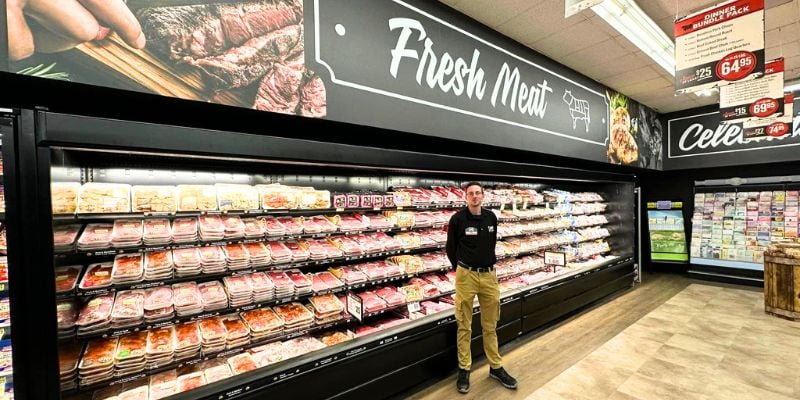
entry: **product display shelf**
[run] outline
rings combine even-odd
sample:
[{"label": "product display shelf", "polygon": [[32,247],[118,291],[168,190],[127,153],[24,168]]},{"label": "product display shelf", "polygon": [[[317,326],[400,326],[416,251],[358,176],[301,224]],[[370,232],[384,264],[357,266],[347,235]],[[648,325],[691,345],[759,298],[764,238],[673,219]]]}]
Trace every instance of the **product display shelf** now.
[{"label": "product display shelf", "polygon": [[62,342],[69,342],[77,340],[87,340],[100,337],[114,337],[134,332],[173,325],[184,322],[198,320],[216,316],[242,312],[258,308],[267,307],[303,300],[316,296],[333,293],[339,293],[368,288],[379,285],[398,281],[426,274],[446,271],[452,269],[448,266],[439,268],[382,278],[320,291],[308,294],[291,296],[264,302],[260,302],[237,307],[227,307],[219,310],[207,311],[175,318],[164,321],[149,323],[144,323],[134,326],[116,329],[109,329],[84,335],[74,333],[68,336],[63,336],[58,339]]}]

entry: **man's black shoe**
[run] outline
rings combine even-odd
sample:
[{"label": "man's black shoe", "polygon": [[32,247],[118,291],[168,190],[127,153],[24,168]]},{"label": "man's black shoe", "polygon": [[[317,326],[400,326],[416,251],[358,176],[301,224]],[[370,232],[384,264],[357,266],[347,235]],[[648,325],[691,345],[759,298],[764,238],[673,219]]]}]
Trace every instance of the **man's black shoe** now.
[{"label": "man's black shoe", "polygon": [[502,368],[494,369],[490,368],[490,377],[496,379],[501,382],[504,387],[511,389],[517,389],[517,381],[512,377]]},{"label": "man's black shoe", "polygon": [[468,393],[470,388],[469,377],[470,371],[461,369],[459,369],[458,372],[457,384],[457,388],[460,393]]}]

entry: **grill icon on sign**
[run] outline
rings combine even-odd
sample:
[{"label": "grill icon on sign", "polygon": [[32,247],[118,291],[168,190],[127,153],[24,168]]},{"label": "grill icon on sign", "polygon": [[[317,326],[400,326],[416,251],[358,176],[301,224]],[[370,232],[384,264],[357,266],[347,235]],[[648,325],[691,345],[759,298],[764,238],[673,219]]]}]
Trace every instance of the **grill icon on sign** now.
[{"label": "grill icon on sign", "polygon": [[576,98],[572,95],[570,90],[565,90],[563,97],[563,101],[568,105],[569,111],[573,124],[573,130],[576,129],[577,123],[580,120],[584,120],[586,132],[588,132],[588,128],[590,121],[590,110],[588,101]]}]

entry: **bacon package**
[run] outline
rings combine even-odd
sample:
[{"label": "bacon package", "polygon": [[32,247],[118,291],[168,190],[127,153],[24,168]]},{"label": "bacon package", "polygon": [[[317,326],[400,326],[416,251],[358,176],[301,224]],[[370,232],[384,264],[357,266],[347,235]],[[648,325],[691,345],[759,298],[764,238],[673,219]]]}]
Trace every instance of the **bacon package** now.
[{"label": "bacon package", "polygon": [[112,282],[112,277],[113,263],[109,262],[102,263],[90,264],[83,276],[79,285],[79,289],[86,290],[105,288],[111,286]]},{"label": "bacon package", "polygon": [[131,191],[132,195],[132,206],[134,212],[157,213],[173,213],[177,211],[177,195],[176,188],[172,186],[144,185],[137,185],[132,187]]},{"label": "bacon package", "polygon": [[63,225],[54,227],[53,229],[54,251],[63,251],[72,250],[75,246],[76,239],[82,227],[80,224],[73,224],[69,225]]}]

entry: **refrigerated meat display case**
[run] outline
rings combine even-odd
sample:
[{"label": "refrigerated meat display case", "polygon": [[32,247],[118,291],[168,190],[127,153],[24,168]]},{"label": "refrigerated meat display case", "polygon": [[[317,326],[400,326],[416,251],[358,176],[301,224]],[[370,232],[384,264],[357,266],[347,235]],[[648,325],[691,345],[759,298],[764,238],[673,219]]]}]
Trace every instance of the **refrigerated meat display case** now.
[{"label": "refrigerated meat display case", "polygon": [[[105,398],[117,395],[204,399],[286,396],[309,398],[392,396],[455,369],[455,320],[452,310],[454,273],[443,251],[449,216],[464,206],[461,185],[474,179],[487,185],[485,205],[498,215],[497,273],[501,284],[502,307],[497,336],[503,344],[634,285],[635,176],[319,142],[27,110],[21,110],[14,125],[18,149],[19,180],[27,183],[18,214],[26,221],[21,252],[29,266],[13,279],[29,290],[19,299],[27,314],[38,316],[23,321],[23,332],[38,332],[39,342],[23,342],[25,354],[37,361],[23,366],[30,375],[23,390],[27,398]],[[565,266],[548,265],[542,257],[545,250],[564,254]],[[473,319],[473,354],[482,353],[479,318]]]}]

